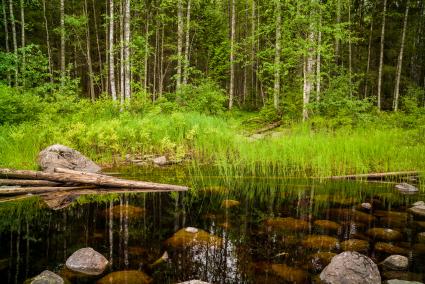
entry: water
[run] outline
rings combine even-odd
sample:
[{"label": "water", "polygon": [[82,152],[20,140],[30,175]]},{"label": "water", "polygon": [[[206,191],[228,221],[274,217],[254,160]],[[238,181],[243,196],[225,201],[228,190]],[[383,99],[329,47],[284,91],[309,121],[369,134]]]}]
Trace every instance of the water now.
[{"label": "water", "polygon": [[[55,211],[46,207],[43,201],[33,197],[13,202],[0,202],[0,283],[20,283],[46,269],[53,271],[65,277],[72,283],[110,283],[100,279],[110,272],[126,270],[139,270],[145,274],[126,274],[127,283],[143,283],[142,277],[155,283],[175,283],[192,279],[199,279],[213,283],[305,283],[318,282],[318,275],[332,256],[346,249],[355,249],[369,256],[377,263],[395,252],[409,256],[409,269],[405,272],[380,271],[383,279],[394,278],[421,281],[425,281],[425,244],[417,241],[417,233],[425,231],[425,223],[406,212],[409,205],[418,200],[425,200],[425,195],[404,196],[396,192],[391,183],[328,182],[291,178],[255,178],[249,177],[223,178],[208,171],[191,172],[179,167],[162,170],[120,169],[121,175],[130,178],[189,185],[197,190],[184,193],[162,193],[85,196],[78,198],[69,206]],[[72,273],[63,266],[66,260],[76,249],[91,246],[106,257],[112,264],[100,277],[84,277]],[[397,231],[394,240],[387,240],[375,230],[376,238],[370,228],[391,228]],[[362,202],[370,202],[373,207],[372,211],[359,207]],[[188,227],[194,227],[198,237],[193,239],[194,234],[184,231]],[[165,251],[168,255],[168,260],[159,260]],[[114,278],[117,283],[123,283],[123,278]],[[352,239],[359,241],[343,242]]]}]

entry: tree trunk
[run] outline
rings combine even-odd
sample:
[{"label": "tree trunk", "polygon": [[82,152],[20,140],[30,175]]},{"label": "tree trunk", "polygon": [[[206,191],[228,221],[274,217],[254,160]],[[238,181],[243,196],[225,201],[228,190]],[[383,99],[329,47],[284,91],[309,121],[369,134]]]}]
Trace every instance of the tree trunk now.
[{"label": "tree trunk", "polygon": [[236,5],[235,0],[231,0],[231,28],[230,49],[230,76],[229,97],[229,109],[232,109],[233,105],[234,97],[234,79],[235,75],[234,56],[235,35],[236,23],[235,7]]},{"label": "tree trunk", "polygon": [[90,29],[90,27],[89,19],[90,19],[88,12],[88,7],[87,0],[85,0],[84,5],[84,13],[87,19],[86,34],[86,46],[87,58],[89,82],[89,89],[91,100],[94,101],[95,99],[94,81],[93,78],[94,77],[92,64],[91,53]]},{"label": "tree trunk", "polygon": [[317,49],[317,53],[316,72],[316,101],[318,102],[320,101],[321,89],[321,55],[322,35],[322,30],[321,32],[322,26],[322,18],[321,9],[320,11],[319,20],[319,24]]},{"label": "tree trunk", "polygon": [[[50,181],[42,180],[32,180],[12,179],[0,179],[0,185],[3,186],[49,186],[47,187],[56,186],[60,186],[64,184]],[[2,189],[0,189],[0,193]]]},{"label": "tree trunk", "polygon": [[[304,77],[303,100],[303,121],[307,120],[309,116],[308,111],[308,105],[310,101],[311,92],[313,88],[313,81],[312,83],[313,71],[314,60],[313,57],[313,49],[311,46],[308,51],[307,58],[305,63],[304,72]],[[315,38],[312,26],[310,26],[309,37],[308,39],[310,43],[310,45],[313,45],[314,39]]]},{"label": "tree trunk", "polygon": [[188,0],[187,7],[186,26],[186,35],[184,63],[183,83],[185,85],[188,83],[189,69],[190,64],[189,63],[190,40],[190,26],[191,6],[191,0]]},{"label": "tree trunk", "polygon": [[9,178],[39,179],[60,182],[68,182],[80,184],[92,185],[110,187],[144,189],[167,190],[185,191],[188,187],[181,186],[138,181],[125,180],[105,175],[82,172],[65,169],[55,168],[55,172],[51,173],[38,171],[22,170],[0,169],[0,175]]},{"label": "tree trunk", "polygon": [[[22,48],[25,47],[25,19],[24,4],[24,0],[20,0],[20,4],[21,24],[21,46]],[[26,84],[25,80],[26,60],[25,49],[22,49],[22,55],[21,72],[22,84],[25,88]]]},{"label": "tree trunk", "polygon": [[386,10],[387,8],[387,0],[384,0],[384,4],[382,18],[381,40],[380,43],[380,55],[379,60],[380,58],[379,65],[378,78],[377,99],[377,106],[380,111],[381,109],[381,99],[382,79],[383,61],[384,49],[385,29]]},{"label": "tree trunk", "polygon": [[161,97],[163,92],[163,88],[164,78],[165,76],[163,67],[164,63],[164,24],[162,24],[161,42],[161,46],[160,65],[160,74],[159,85],[159,89],[158,93],[159,97]]},{"label": "tree trunk", "polygon": [[251,46],[251,90],[253,93],[255,97],[254,96],[255,106],[257,101],[256,95],[256,91],[255,86],[256,86],[255,79],[256,68],[255,67],[255,55],[256,37],[255,39],[256,31],[256,4],[255,0],[252,0],[251,13],[251,35],[252,39]]},{"label": "tree trunk", "polygon": [[367,65],[365,77],[366,77],[365,80],[364,97],[366,98],[368,94],[368,85],[369,79],[368,77],[370,69],[371,53],[372,44],[373,28],[373,19],[371,19],[371,23],[369,36],[368,51]]},{"label": "tree trunk", "polygon": [[112,98],[115,102],[117,99],[115,82],[114,59],[114,0],[109,0],[109,7],[110,11],[109,16],[109,65],[109,77],[111,93]]},{"label": "tree trunk", "polygon": [[[8,54],[10,52],[9,41],[8,20],[7,22],[7,20],[6,5],[5,0],[3,0],[2,3],[2,8],[4,25],[5,33],[5,49]],[[7,77],[8,84],[10,87],[11,83],[11,80],[10,75],[8,72]]]},{"label": "tree trunk", "polygon": [[[337,37],[335,44],[335,61],[338,65],[339,61],[339,50],[340,42],[338,38]],[[337,12],[336,10],[337,18],[337,24],[339,25],[341,21],[341,0],[337,0]]]},{"label": "tree trunk", "polygon": [[182,0],[178,0],[178,22],[177,43],[177,66],[176,87],[176,91],[179,92],[180,90],[182,79],[182,54],[183,34],[183,13]]},{"label": "tree trunk", "polygon": [[[18,57],[18,53],[17,48],[18,50],[17,43],[17,38],[15,20],[13,6],[13,0],[9,0],[9,5],[10,19],[12,30],[12,36],[14,52],[16,58]],[[15,66],[15,86],[19,85],[18,84],[18,69],[16,64]]]},{"label": "tree trunk", "polygon": [[148,14],[147,12],[146,19],[145,38],[145,45],[144,64],[144,86],[145,92],[147,92],[148,84],[148,67],[149,49],[149,21]]},{"label": "tree trunk", "polygon": [[350,96],[351,98],[353,94],[352,87],[352,50],[351,31],[351,0],[349,0],[348,9],[348,24],[349,28],[348,39],[348,49],[349,72],[349,88]]},{"label": "tree trunk", "polygon": [[407,0],[406,3],[406,7],[403,25],[403,30],[402,34],[401,45],[399,54],[398,59],[396,73],[396,80],[394,92],[394,100],[393,107],[394,111],[398,111],[399,99],[399,90],[401,74],[402,69],[403,53],[405,40],[405,36],[407,27],[408,14],[409,10],[409,0]]},{"label": "tree trunk", "polygon": [[130,57],[130,35],[131,37],[130,30],[130,0],[124,0],[124,71],[125,81],[124,88],[125,94],[124,98],[128,101],[130,100],[131,96],[131,70],[130,66],[131,62]]},{"label": "tree trunk", "polygon": [[125,81],[124,60],[124,20],[123,1],[121,0],[119,2],[119,30],[120,40],[119,44],[120,52],[120,72],[119,81],[120,89],[119,93],[120,97],[121,111],[122,109],[124,104],[125,98],[125,85],[124,87]]},{"label": "tree trunk", "polygon": [[279,108],[280,84],[280,67],[281,45],[281,5],[280,0],[276,0],[276,27],[275,50],[275,59],[274,66],[275,70],[274,75],[274,90],[273,97],[274,107],[277,111]]},{"label": "tree trunk", "polygon": [[60,59],[61,73],[62,79],[64,78],[65,74],[65,64],[66,66],[65,59],[65,25],[64,21],[65,15],[65,0],[60,0],[60,48]]},{"label": "tree trunk", "polygon": [[104,80],[103,67],[103,63],[100,46],[99,35],[97,21],[97,16],[96,9],[95,0],[92,0],[92,6],[93,14],[94,24],[96,39],[97,48],[99,67],[99,71],[101,87],[101,93],[105,92]]},{"label": "tree trunk", "polygon": [[50,75],[50,79],[52,82],[53,78],[53,75],[52,58],[50,40],[49,31],[48,27],[48,23],[46,13],[46,1],[44,0],[42,1],[43,9],[43,15],[46,33],[46,41],[48,57],[48,66]]},{"label": "tree trunk", "polygon": [[[105,92],[110,93],[110,88],[109,65],[110,58],[109,55],[109,22],[108,16],[106,16],[105,27],[105,48],[106,52],[105,53],[105,70],[102,70],[102,72],[105,72],[106,79],[105,80]],[[109,15],[108,7],[109,1],[110,0],[105,0],[105,15]]]}]

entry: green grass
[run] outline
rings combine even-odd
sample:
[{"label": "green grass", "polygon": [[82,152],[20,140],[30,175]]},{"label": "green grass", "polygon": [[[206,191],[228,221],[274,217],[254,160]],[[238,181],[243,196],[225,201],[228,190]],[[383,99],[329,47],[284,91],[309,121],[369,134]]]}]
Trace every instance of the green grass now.
[{"label": "green grass", "polygon": [[50,144],[59,143],[74,147],[99,163],[108,164],[124,160],[126,154],[142,155],[147,154],[164,154],[175,160],[190,156],[194,167],[206,164],[217,166],[220,176],[307,176],[322,177],[331,175],[408,170],[424,171],[425,167],[425,142],[419,130],[377,125],[373,124],[365,128],[340,129],[331,131],[313,130],[302,124],[285,129],[282,136],[274,138],[270,137],[254,141],[243,135],[246,119],[224,116],[220,117],[208,116],[197,113],[179,113],[165,114],[154,110],[141,114],[119,113],[114,115],[105,111],[99,113],[94,107],[63,117],[55,117],[55,121],[41,120],[37,122],[29,122],[15,126],[0,126],[0,167],[8,167],[33,169],[37,167],[36,158],[39,151]]}]

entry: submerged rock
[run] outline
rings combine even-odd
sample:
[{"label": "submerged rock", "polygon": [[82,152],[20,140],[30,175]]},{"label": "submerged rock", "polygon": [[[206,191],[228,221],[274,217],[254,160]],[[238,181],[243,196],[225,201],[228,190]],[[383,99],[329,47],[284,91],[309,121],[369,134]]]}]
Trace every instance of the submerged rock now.
[{"label": "submerged rock", "polygon": [[80,249],[75,252],[67,259],[66,263],[66,267],[71,270],[82,273],[88,275],[99,275],[103,273],[108,264],[108,260],[104,256],[93,249],[89,247]]},{"label": "submerged rock", "polygon": [[425,243],[425,232],[422,232],[417,234],[417,238],[418,242],[423,243]]},{"label": "submerged rock", "polygon": [[348,239],[350,240],[343,241],[341,244],[341,249],[345,251],[352,251],[363,252],[367,252],[369,248],[369,242],[364,240],[356,239]]},{"label": "submerged rock", "polygon": [[136,219],[141,217],[145,214],[146,210],[143,208],[135,206],[129,205],[117,205],[112,207],[112,211],[109,207],[103,211],[103,216],[108,217],[111,213],[113,218],[117,219],[121,218],[121,214],[123,217],[127,217],[130,219]]},{"label": "submerged rock", "polygon": [[176,232],[173,236],[166,240],[165,244],[174,247],[179,248],[186,247],[190,247],[198,245],[205,246],[209,246],[222,247],[222,240],[220,237],[212,235],[205,231],[197,228],[197,231],[188,228],[192,227],[184,228]]},{"label": "submerged rock", "polygon": [[45,270],[38,275],[33,278],[29,281],[25,281],[25,283],[36,284],[61,284],[65,283],[64,279],[58,275],[48,270]]},{"label": "submerged rock", "polygon": [[228,199],[227,200],[223,200],[221,204],[222,209],[223,208],[227,208],[226,209],[228,208],[235,207],[240,205],[240,202],[236,200],[232,200]]},{"label": "submerged rock", "polygon": [[412,206],[424,206],[425,204],[425,202],[423,201],[418,201],[414,203],[413,202]]},{"label": "submerged rock", "polygon": [[361,203],[360,206],[361,208],[367,210],[371,210],[372,208],[372,204],[368,202],[364,202],[366,203]]},{"label": "submerged rock", "polygon": [[386,228],[372,228],[367,231],[367,234],[374,238],[389,241],[393,241],[398,240],[402,238],[402,234],[398,231],[392,229]]},{"label": "submerged rock", "polygon": [[302,245],[307,248],[314,249],[324,249],[331,250],[335,249],[339,246],[339,242],[336,238],[325,235],[311,235],[302,241]]},{"label": "submerged rock", "polygon": [[319,252],[314,254],[309,257],[308,266],[309,270],[315,273],[321,272],[331,261],[334,256],[336,256],[336,254],[331,252]]},{"label": "submerged rock", "polygon": [[381,263],[384,268],[384,269],[391,270],[407,270],[409,262],[408,258],[404,256],[400,255],[392,255],[388,257]]},{"label": "submerged rock", "polygon": [[401,254],[406,255],[408,254],[408,250],[394,245],[392,244],[381,242],[377,242],[374,247],[375,250],[377,251],[384,252],[390,254]]},{"label": "submerged rock", "polygon": [[274,218],[270,218],[265,221],[265,224],[270,227],[278,229],[293,231],[299,231],[306,230],[310,227],[309,226],[308,222],[299,219],[295,219],[291,217],[284,218],[280,217],[276,217]]},{"label": "submerged rock", "polygon": [[339,231],[337,230],[341,229],[341,225],[335,222],[327,220],[316,220],[315,222],[314,220],[314,225],[315,225],[319,227],[326,230]]},{"label": "submerged rock", "polygon": [[118,283],[135,284],[147,284],[152,282],[154,280],[149,276],[142,271],[134,270],[128,270],[124,271],[118,271],[110,273],[105,276],[98,281],[97,280],[97,284],[110,284],[115,283],[120,284]]},{"label": "submerged rock", "polygon": [[271,268],[273,272],[284,280],[284,281],[294,283],[305,283],[308,279],[308,273],[304,270],[288,266],[289,265],[283,264],[272,264]]},{"label": "submerged rock", "polygon": [[347,208],[335,208],[327,210],[327,212],[331,217],[336,218],[340,220],[351,221],[357,221],[365,223],[369,223],[373,222],[376,218],[373,216],[364,212]]},{"label": "submerged rock", "polygon": [[366,256],[356,252],[344,252],[334,257],[333,256],[331,263],[320,273],[320,278],[323,282],[331,284],[338,284],[342,283],[347,284],[356,284],[360,283],[365,284],[372,284],[381,283],[381,277],[377,266],[371,259]]},{"label": "submerged rock", "polygon": [[407,194],[417,193],[419,190],[418,188],[414,186],[407,183],[399,183],[401,184],[397,184],[395,187],[398,191],[402,193]]},{"label": "submerged rock", "polygon": [[409,211],[415,215],[423,217],[425,217],[425,205],[416,205],[418,206],[414,206],[409,209]]},{"label": "submerged rock", "polygon": [[63,145],[57,144],[48,147],[41,151],[38,156],[38,163],[42,170],[50,172],[54,172],[54,168],[62,168],[85,172],[96,173],[100,172],[101,168],[96,164],[85,156],[79,152],[73,149]]}]

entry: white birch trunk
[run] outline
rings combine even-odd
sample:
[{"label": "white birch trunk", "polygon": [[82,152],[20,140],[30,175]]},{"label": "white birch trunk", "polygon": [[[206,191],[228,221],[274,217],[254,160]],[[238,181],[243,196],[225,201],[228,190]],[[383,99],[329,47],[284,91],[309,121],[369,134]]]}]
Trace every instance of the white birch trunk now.
[{"label": "white birch trunk", "polygon": [[131,96],[131,71],[130,64],[131,66],[130,49],[130,39],[131,35],[130,24],[130,16],[131,9],[130,4],[130,0],[124,0],[124,64],[125,82],[124,86],[125,96],[124,96],[126,100],[130,100]]},{"label": "white birch trunk", "polygon": [[398,57],[397,67],[396,72],[396,80],[394,92],[394,96],[393,107],[394,111],[398,111],[399,99],[399,92],[401,73],[402,69],[403,53],[405,41],[405,37],[407,26],[409,7],[409,0],[406,1],[406,6],[403,25],[403,29],[401,43],[400,51]]},{"label": "white birch trunk", "polygon": [[236,5],[235,0],[231,0],[231,29],[230,50],[230,76],[229,97],[229,109],[232,109],[233,105],[234,95],[234,75],[235,71],[234,60],[234,55],[235,35],[235,30],[236,22],[235,11],[235,7]]},{"label": "white birch trunk", "polygon": [[114,61],[114,0],[109,0],[109,7],[110,11],[109,16],[109,65],[109,77],[111,93],[112,98],[115,102],[117,99],[115,82]]},{"label": "white birch trunk", "polygon": [[[17,59],[18,55],[17,39],[16,29],[14,12],[13,7],[13,0],[9,0],[9,7],[10,19],[12,31],[12,37],[14,53]],[[15,68],[15,85],[18,85],[18,70],[16,65]]]},{"label": "white birch trunk", "polygon": [[367,97],[368,93],[368,89],[369,77],[368,79],[370,69],[371,53],[372,42],[373,28],[373,20],[372,18],[371,23],[369,37],[368,50],[368,54],[366,72],[365,76],[366,76],[365,80],[364,97]]},{"label": "white birch trunk", "polygon": [[177,43],[177,66],[176,87],[176,91],[179,92],[181,86],[182,80],[182,55],[183,35],[183,13],[182,0],[178,0],[178,22]]},{"label": "white birch trunk", "polygon": [[[304,76],[303,99],[303,121],[307,120],[309,116],[308,110],[308,106],[310,101],[311,92],[313,88],[313,83],[312,81],[314,73],[313,68],[314,62],[313,53],[313,49],[311,46],[308,51],[307,60],[308,61],[303,64],[305,64],[304,71]],[[309,44],[312,45],[313,44],[315,36],[311,26],[310,25],[309,38],[308,36]]]},{"label": "white birch trunk", "polygon": [[319,102],[321,97],[321,52],[322,34],[321,27],[322,29],[321,22],[322,24],[321,15],[320,13],[319,23],[318,40],[317,53],[316,72],[316,101]]},{"label": "white birch trunk", "polygon": [[60,0],[60,63],[61,73],[62,79],[65,75],[65,64],[66,66],[65,59],[65,26],[64,22],[65,12],[65,0]]},{"label": "white birch trunk", "polygon": [[[2,8],[4,25],[5,39],[5,48],[7,53],[9,53],[10,52],[9,41],[8,21],[7,19],[6,6],[5,0],[3,0],[2,3]],[[11,83],[11,81],[10,74],[7,74],[8,85],[12,84]]]},{"label": "white birch trunk", "polygon": [[281,7],[280,0],[276,0],[276,28],[275,49],[275,59],[274,66],[275,70],[274,75],[274,90],[273,95],[274,101],[273,99],[275,109],[278,110],[279,106],[280,86],[280,65],[281,43]]}]

